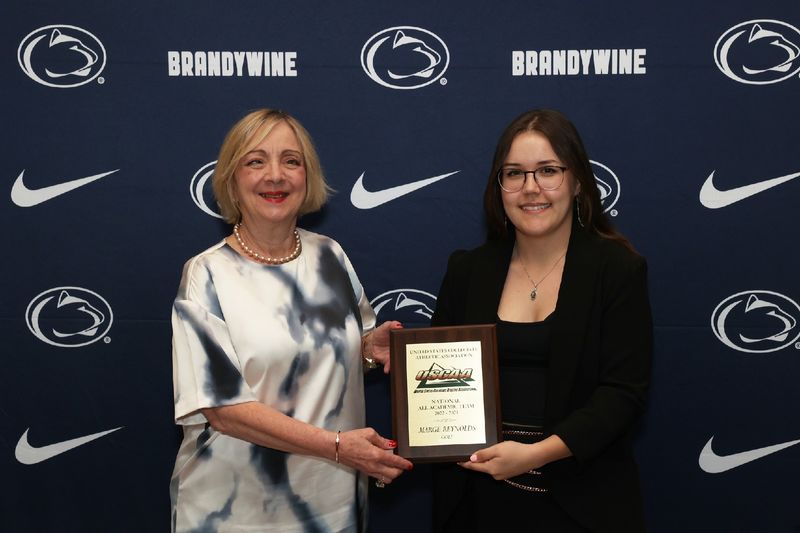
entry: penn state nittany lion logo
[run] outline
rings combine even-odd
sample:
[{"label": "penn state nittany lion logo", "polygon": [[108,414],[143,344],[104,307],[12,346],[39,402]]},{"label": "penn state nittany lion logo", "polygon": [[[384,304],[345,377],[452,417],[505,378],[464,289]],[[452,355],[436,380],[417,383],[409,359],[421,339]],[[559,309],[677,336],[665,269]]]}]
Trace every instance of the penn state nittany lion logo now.
[{"label": "penn state nittany lion logo", "polygon": [[714,49],[715,62],[720,70],[727,76],[741,83],[754,84],[767,84],[779,82],[791,77],[800,71],[800,30],[786,23],[777,20],[761,19],[741,23],[728,30],[718,40]]},{"label": "penn state nittany lion logo", "polygon": [[103,338],[110,329],[113,319],[113,313],[107,301],[98,294],[85,288],[75,287],[57,287],[40,293],[30,303],[26,311],[26,322],[31,332],[41,341],[59,347],[76,347],[88,345]]},{"label": "penn state nittany lion logo", "polygon": [[51,25],[34,30],[23,39],[18,48],[18,61],[22,69],[30,78],[39,83],[50,87],[63,88],[76,87],[90,82],[98,77],[104,68],[106,60],[106,52],[101,42],[92,34],[78,27],[66,25]]},{"label": "penn state nittany lion logo", "polygon": [[[214,199],[211,184],[213,175],[217,161],[215,160],[201,167],[194,175],[191,181],[190,188],[190,194],[195,205],[205,213],[213,217],[222,218],[218,210],[218,205]],[[209,206],[214,205],[217,209],[213,209]]]},{"label": "penn state nittany lion logo", "polygon": [[449,50],[443,41],[436,35],[425,29],[409,26],[401,26],[385,29],[370,37],[362,48],[361,57],[362,68],[372,80],[383,86],[396,89],[414,89],[426,86],[440,79],[449,65]]},{"label": "penn state nittany lion logo", "polygon": [[436,297],[427,292],[415,289],[397,289],[385,292],[371,300],[371,304],[378,318],[377,323],[379,324],[387,320],[397,320],[407,327],[426,327],[430,325],[430,320],[436,305]]},{"label": "penn state nittany lion logo", "polygon": [[620,182],[615,173],[607,166],[592,160],[591,163],[596,185],[600,195],[600,200],[603,207],[603,211],[613,216],[617,216],[617,211],[613,209],[619,199],[621,189]]},{"label": "penn state nittany lion logo", "polygon": [[749,353],[767,353],[782,349],[796,342],[800,337],[798,329],[798,319],[800,319],[800,307],[796,302],[781,294],[771,291],[756,290],[737,293],[726,299],[717,306],[712,314],[711,325],[715,336],[727,346],[736,350]]}]

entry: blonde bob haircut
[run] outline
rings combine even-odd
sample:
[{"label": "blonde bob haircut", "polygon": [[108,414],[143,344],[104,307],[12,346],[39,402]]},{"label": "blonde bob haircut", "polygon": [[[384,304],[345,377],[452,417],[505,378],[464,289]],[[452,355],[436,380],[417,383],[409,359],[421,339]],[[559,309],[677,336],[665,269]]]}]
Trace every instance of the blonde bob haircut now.
[{"label": "blonde bob haircut", "polygon": [[300,122],[283,111],[265,108],[248,113],[234,125],[227,134],[221,147],[212,180],[214,195],[219,206],[222,216],[227,223],[234,224],[240,221],[242,216],[236,199],[234,177],[238,164],[246,154],[265,139],[276,125],[283,122],[290,126],[297,138],[301,148],[306,175],[306,195],[299,212],[300,215],[318,211],[325,203],[331,190],[325,180],[319,158],[310,135]]}]

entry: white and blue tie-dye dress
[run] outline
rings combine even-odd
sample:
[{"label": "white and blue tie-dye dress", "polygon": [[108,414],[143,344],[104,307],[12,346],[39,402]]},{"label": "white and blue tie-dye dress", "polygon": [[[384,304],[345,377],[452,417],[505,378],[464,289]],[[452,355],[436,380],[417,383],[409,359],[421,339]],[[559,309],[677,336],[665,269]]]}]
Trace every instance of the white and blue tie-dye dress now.
[{"label": "white and blue tie-dye dress", "polygon": [[186,262],[172,315],[175,419],[184,432],[171,483],[173,532],[313,532],[358,531],[363,525],[366,485],[364,476],[331,460],[281,452],[215,432],[199,409],[255,401],[259,401],[301,421],[333,431],[364,427],[365,418],[360,341],[362,334],[375,326],[375,316],[350,262],[338,243],[327,237],[300,229],[302,252],[297,259],[278,266],[262,265],[244,258],[223,241]]}]

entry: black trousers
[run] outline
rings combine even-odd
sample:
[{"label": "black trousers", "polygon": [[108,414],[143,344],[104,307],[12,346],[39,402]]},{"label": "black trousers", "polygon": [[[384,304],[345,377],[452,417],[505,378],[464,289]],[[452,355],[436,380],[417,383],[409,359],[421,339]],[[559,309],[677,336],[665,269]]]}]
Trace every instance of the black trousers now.
[{"label": "black trousers", "polygon": [[[555,501],[549,492],[532,492],[515,487],[503,481],[497,481],[487,474],[468,471],[468,479],[463,496],[455,510],[448,519],[441,531],[445,533],[483,532],[506,531],[517,533],[524,532],[549,533],[592,533],[571,518]],[[537,479],[532,484],[546,489],[546,479]],[[527,482],[527,479],[518,480],[514,480]]]}]

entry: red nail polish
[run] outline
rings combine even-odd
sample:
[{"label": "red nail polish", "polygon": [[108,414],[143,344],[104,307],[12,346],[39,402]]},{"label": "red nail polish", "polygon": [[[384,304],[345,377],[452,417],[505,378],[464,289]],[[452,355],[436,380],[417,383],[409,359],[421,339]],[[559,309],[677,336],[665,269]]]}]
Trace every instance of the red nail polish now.
[{"label": "red nail polish", "polygon": [[396,448],[397,446],[397,442],[394,440],[388,440],[388,444],[390,448]]}]

